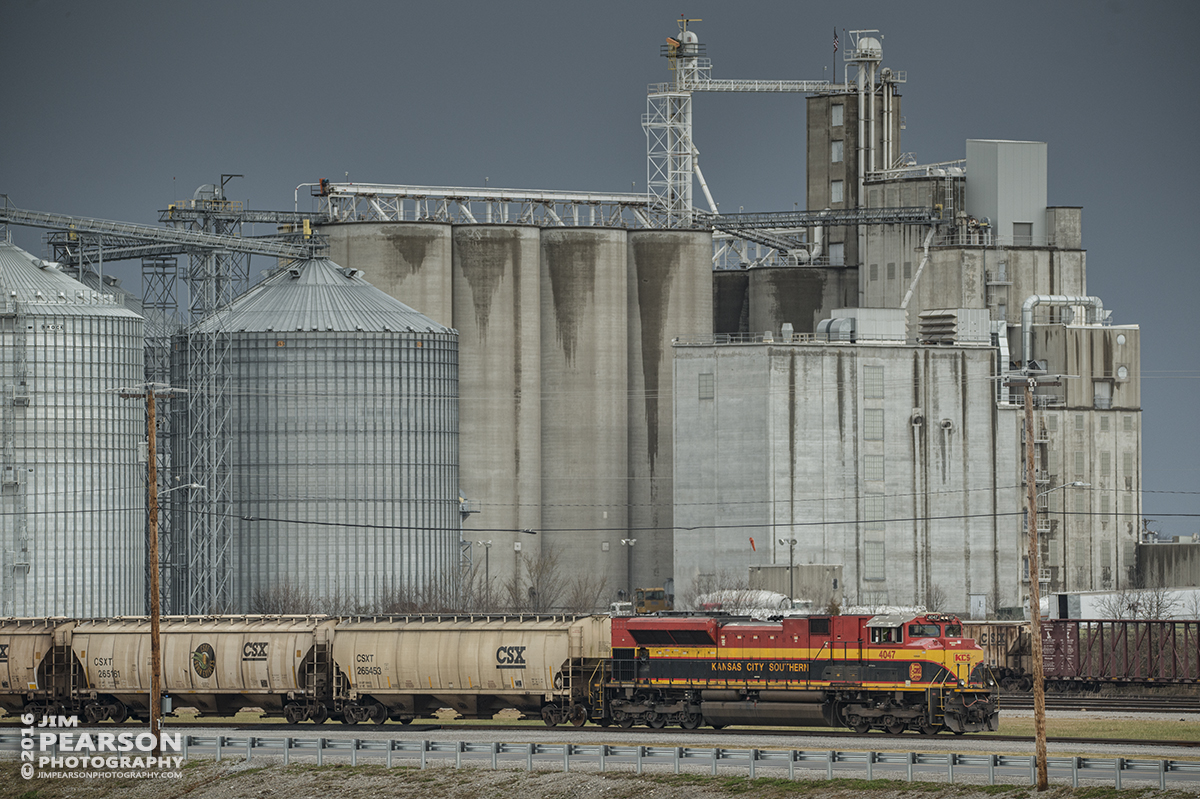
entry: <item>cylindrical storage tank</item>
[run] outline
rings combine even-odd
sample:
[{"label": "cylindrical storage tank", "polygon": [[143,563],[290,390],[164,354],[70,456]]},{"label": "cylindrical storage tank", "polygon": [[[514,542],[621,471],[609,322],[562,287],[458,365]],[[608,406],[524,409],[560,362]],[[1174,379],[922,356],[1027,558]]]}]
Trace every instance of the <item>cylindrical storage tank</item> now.
[{"label": "cylindrical storage tank", "polygon": [[749,332],[749,271],[744,269],[734,270],[713,270],[712,275],[714,334],[740,334]]},{"label": "cylindrical storage tank", "polygon": [[672,339],[709,339],[713,331],[712,274],[712,236],[710,231],[667,231],[645,230],[628,233],[629,411],[629,515],[630,538],[636,538],[631,581],[634,587],[661,587],[673,574],[673,362]]},{"label": "cylindrical storage tank", "polygon": [[[537,227],[472,225],[453,228],[454,324],[459,333],[460,431],[460,488],[474,511],[464,522],[464,537],[473,544],[473,560],[477,573],[473,606],[478,608],[506,600],[505,587],[516,572],[520,555],[537,556],[539,539],[516,531],[541,528],[541,332],[539,231]],[[513,548],[516,542],[524,544],[520,553]]]},{"label": "cylindrical storage tank", "polygon": [[[231,551],[234,608],[243,611],[294,612],[306,603],[319,608],[383,606],[406,591],[428,591],[444,597],[456,587],[459,543],[458,466],[458,335],[374,288],[357,271],[315,258],[278,271],[224,309],[189,329],[190,336],[229,337],[231,509],[208,508],[234,518]],[[197,373],[210,365],[173,363],[175,374]],[[203,494],[194,492],[187,513]],[[176,346],[177,359],[190,349]],[[181,442],[175,452],[186,452],[187,442]]]},{"label": "cylindrical storage tank", "polygon": [[548,547],[577,580],[604,581],[607,594],[627,587],[628,549],[620,542],[628,536],[628,396],[627,235],[624,230],[596,228],[548,228],[541,231],[542,505],[542,553]]},{"label": "cylindrical storage tank", "polygon": [[146,402],[121,397],[118,388],[139,390],[144,380],[144,323],[141,317],[8,242],[0,241],[0,335],[3,339],[0,372],[0,511],[5,519],[0,529],[0,616],[110,616],[142,613],[145,607],[146,464],[143,448],[146,438]]},{"label": "cylindrical storage tank", "polygon": [[449,327],[453,325],[451,296],[452,276],[452,229],[450,224],[427,222],[356,222],[322,225],[317,230],[329,238],[329,259],[344,267],[360,270],[367,282],[439,324]]},{"label": "cylindrical storage tank", "polygon": [[814,333],[817,318],[832,309],[858,306],[857,270],[840,267],[802,266],[773,266],[749,269],[749,332],[761,334],[769,330],[778,336],[783,323],[792,323],[795,333]]}]

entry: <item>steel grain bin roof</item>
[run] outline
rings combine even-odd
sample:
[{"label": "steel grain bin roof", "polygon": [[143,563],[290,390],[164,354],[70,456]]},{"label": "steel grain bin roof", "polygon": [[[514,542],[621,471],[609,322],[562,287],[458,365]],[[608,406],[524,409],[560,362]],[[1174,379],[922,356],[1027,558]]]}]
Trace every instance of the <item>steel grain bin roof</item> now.
[{"label": "steel grain bin roof", "polygon": [[193,332],[285,332],[289,331],[320,332],[388,332],[449,333],[453,332],[369,284],[358,270],[343,268],[328,259],[318,258],[294,262],[270,276],[222,310],[197,324]]}]

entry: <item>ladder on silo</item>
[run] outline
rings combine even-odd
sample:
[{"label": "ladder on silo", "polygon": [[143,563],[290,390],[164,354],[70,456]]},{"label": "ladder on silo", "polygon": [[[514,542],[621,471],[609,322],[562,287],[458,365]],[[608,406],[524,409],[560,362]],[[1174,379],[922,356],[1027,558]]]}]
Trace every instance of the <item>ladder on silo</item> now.
[{"label": "ladder on silo", "polygon": [[4,553],[2,615],[16,615],[17,574],[28,575],[30,568],[30,560],[27,511],[23,465],[18,462],[16,448],[17,418],[29,404],[27,365],[27,321],[18,302],[12,292],[7,292],[0,307],[0,326],[11,354],[11,376],[3,385],[0,432],[3,437],[3,461],[0,465],[0,492],[6,512],[13,520],[11,527],[12,533]]}]

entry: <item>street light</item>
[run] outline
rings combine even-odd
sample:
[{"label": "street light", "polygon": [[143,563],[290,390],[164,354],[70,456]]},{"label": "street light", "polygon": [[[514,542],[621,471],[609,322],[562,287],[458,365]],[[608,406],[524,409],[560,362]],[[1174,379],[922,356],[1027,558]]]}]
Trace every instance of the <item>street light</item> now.
[{"label": "street light", "polygon": [[490,613],[490,548],[492,544],[491,540],[485,541],[477,541],[476,543],[485,548],[485,611]]},{"label": "street light", "polygon": [[798,540],[794,538],[786,539],[781,538],[777,540],[780,545],[787,545],[789,549],[789,606],[794,600],[794,550]]},{"label": "street light", "polygon": [[621,545],[628,547],[627,554],[627,576],[629,596],[633,596],[632,564],[633,556],[633,548],[638,540],[634,538],[621,539]]}]

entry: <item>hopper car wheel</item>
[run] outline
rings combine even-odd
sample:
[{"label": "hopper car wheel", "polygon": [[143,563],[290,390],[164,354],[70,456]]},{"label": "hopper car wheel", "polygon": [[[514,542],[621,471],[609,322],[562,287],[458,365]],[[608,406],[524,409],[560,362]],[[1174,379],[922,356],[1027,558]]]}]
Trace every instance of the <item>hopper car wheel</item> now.
[{"label": "hopper car wheel", "polygon": [[542,713],[541,713],[544,723],[549,727],[555,727],[560,721],[560,719],[557,708],[549,706],[542,709]]},{"label": "hopper car wheel", "polygon": [[113,722],[117,724],[123,724],[129,717],[129,713],[128,708],[123,704],[118,702],[111,706],[110,707],[110,717]]},{"label": "hopper car wheel", "polygon": [[85,715],[86,721],[90,724],[98,724],[106,715],[103,708],[97,705],[89,705],[85,707]]},{"label": "hopper car wheel", "polygon": [[311,719],[315,724],[323,724],[329,717],[327,708],[323,705],[317,705],[312,714]]},{"label": "hopper car wheel", "polygon": [[665,727],[667,722],[665,717],[659,714],[648,714],[645,724],[652,729],[661,729]]},{"label": "hopper car wheel", "polygon": [[722,724],[713,724],[709,725],[711,726],[713,730],[718,730],[718,731],[723,729],[728,725]]},{"label": "hopper car wheel", "polygon": [[407,717],[399,719],[399,723],[402,725],[409,725],[414,719]]},{"label": "hopper car wheel", "polygon": [[342,724],[349,725],[355,725],[359,723],[359,719],[353,718],[347,714],[343,714],[340,720]]},{"label": "hopper car wheel", "polygon": [[588,719],[588,713],[587,708],[581,705],[572,705],[568,714],[568,721],[575,727],[581,727],[585,725]]},{"label": "hopper car wheel", "polygon": [[685,714],[680,723],[680,728],[687,730],[695,730],[702,724],[702,717],[698,714]]},{"label": "hopper car wheel", "polygon": [[964,735],[966,731],[964,730],[952,730],[952,732],[956,735]]},{"label": "hopper car wheel", "polygon": [[387,721],[388,717],[387,709],[380,703],[376,702],[368,708],[368,720],[377,725],[382,725]]},{"label": "hopper car wheel", "polygon": [[297,724],[301,720],[302,712],[300,708],[292,703],[284,707],[284,716],[287,723],[292,724]]}]

